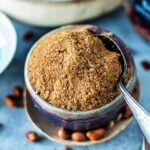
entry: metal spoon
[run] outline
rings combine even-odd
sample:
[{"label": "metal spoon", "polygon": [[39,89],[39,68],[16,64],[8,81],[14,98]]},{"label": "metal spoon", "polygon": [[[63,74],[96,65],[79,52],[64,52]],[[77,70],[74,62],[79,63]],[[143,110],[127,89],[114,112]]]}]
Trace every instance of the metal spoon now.
[{"label": "metal spoon", "polygon": [[149,144],[150,144],[150,113],[145,110],[131,95],[128,91],[126,87],[122,84],[124,83],[122,82],[126,74],[127,70],[127,62],[124,54],[123,53],[123,52],[119,46],[113,39],[108,37],[104,35],[100,35],[102,34],[96,36],[99,36],[97,37],[103,40],[108,40],[108,42],[110,42],[117,48],[116,51],[121,54],[122,60],[122,73],[118,81],[118,87],[124,99],[133,113],[133,114],[139,125],[143,133]]},{"label": "metal spoon", "polygon": [[144,137],[143,139],[142,150],[150,150],[150,143],[149,145],[147,141]]}]

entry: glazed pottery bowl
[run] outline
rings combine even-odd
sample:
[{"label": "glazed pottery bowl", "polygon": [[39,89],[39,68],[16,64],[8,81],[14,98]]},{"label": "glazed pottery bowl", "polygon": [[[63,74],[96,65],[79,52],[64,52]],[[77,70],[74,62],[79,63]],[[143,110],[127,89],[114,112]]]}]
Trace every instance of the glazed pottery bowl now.
[{"label": "glazed pottery bowl", "polygon": [[[41,112],[43,114],[43,118],[45,116],[49,118],[52,122],[59,126],[72,130],[88,130],[96,128],[103,126],[107,124],[119,114],[122,108],[125,104],[125,103],[121,95],[119,95],[116,97],[109,103],[99,108],[93,110],[83,111],[70,111],[56,107],[55,106],[50,104],[41,98],[34,90],[28,78],[28,72],[27,67],[29,59],[31,54],[38,42],[31,48],[29,52],[26,60],[24,74],[25,72],[25,81],[27,89],[30,94],[35,105]],[[87,28],[96,34],[104,34],[108,36],[114,40],[121,48],[127,60],[128,67],[131,71],[131,75],[132,74],[126,86],[130,93],[132,93],[135,88],[137,79],[135,66],[134,63],[132,56],[130,52],[124,43],[116,36],[110,32],[95,26],[87,25],[83,25],[88,27]],[[82,26],[80,25],[75,25],[73,26],[66,26],[50,32],[47,34],[50,34],[59,30],[61,30],[65,28],[77,28]],[[107,48],[107,43],[105,43],[105,44]]]}]

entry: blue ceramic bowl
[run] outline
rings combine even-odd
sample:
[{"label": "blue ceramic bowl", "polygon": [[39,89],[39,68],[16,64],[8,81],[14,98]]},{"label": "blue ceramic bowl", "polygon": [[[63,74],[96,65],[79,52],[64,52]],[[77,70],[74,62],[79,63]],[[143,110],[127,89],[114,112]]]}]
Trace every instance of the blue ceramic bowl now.
[{"label": "blue ceramic bowl", "polygon": [[[27,89],[29,92],[36,107],[40,110],[43,115],[43,117],[45,116],[49,118],[52,122],[59,126],[63,127],[70,130],[89,130],[97,128],[105,125],[109,123],[112,119],[116,118],[118,114],[121,110],[125,103],[121,95],[118,95],[118,96],[114,98],[114,100],[107,104],[99,108],[93,110],[83,111],[70,111],[56,107],[55,106],[50,104],[41,98],[34,90],[29,81],[28,76],[27,64],[31,54],[34,49],[34,48],[38,42],[34,44],[34,45],[31,49],[27,57],[25,65],[25,81]],[[104,34],[109,37],[114,39],[116,43],[120,46],[127,60],[128,66],[131,69],[132,75],[126,86],[130,93],[132,93],[136,85],[137,78],[136,73],[136,71],[134,63],[132,56],[130,52],[124,43],[116,36],[110,32],[95,26],[87,25],[83,25],[89,28],[89,30],[97,34]],[[69,26],[63,27],[48,33],[49,34],[65,28],[78,28],[82,26],[80,25],[76,25],[74,26]]]}]

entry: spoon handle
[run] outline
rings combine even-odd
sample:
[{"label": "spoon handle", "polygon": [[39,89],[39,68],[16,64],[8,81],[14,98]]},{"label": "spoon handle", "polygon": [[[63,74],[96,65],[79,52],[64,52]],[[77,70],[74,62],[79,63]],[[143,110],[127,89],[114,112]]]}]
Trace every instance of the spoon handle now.
[{"label": "spoon handle", "polygon": [[149,112],[148,112],[133,98],[126,88],[121,81],[118,84],[119,89],[123,97],[131,110],[141,129],[143,133],[149,144],[150,144],[150,116]]},{"label": "spoon handle", "polygon": [[143,139],[142,150],[150,150],[150,143],[149,145],[147,141],[144,137]]}]

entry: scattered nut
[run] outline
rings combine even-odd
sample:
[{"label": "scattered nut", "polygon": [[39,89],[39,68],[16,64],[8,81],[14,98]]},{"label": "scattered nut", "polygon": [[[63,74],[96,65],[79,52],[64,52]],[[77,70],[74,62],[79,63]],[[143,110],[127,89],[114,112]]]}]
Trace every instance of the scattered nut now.
[{"label": "scattered nut", "polygon": [[71,136],[70,135],[64,128],[60,128],[58,131],[58,136],[62,139],[67,139]]},{"label": "scattered nut", "polygon": [[66,146],[64,149],[65,150],[70,150],[72,149]]},{"label": "scattered nut", "polygon": [[121,120],[123,116],[123,114],[121,112],[117,117],[115,121],[117,122]]},{"label": "scattered nut", "polygon": [[114,127],[115,123],[115,121],[114,120],[110,121],[110,122],[108,126],[108,129],[110,129]]},{"label": "scattered nut", "polygon": [[22,97],[23,95],[23,88],[19,86],[15,86],[13,89],[13,93],[15,96]]},{"label": "scattered nut", "polygon": [[22,38],[23,38],[24,41],[28,41],[32,40],[35,36],[33,32],[32,31],[28,31],[24,33]]},{"label": "scattered nut", "polygon": [[27,131],[26,137],[29,141],[34,142],[38,141],[39,139],[39,137],[37,133],[33,131],[29,131],[28,133]]},{"label": "scattered nut", "polygon": [[13,89],[13,94],[10,94],[6,96],[5,101],[5,102],[7,106],[12,108],[21,107],[23,106],[23,88],[19,86],[15,86]]},{"label": "scattered nut", "polygon": [[93,141],[94,140],[100,140],[103,136],[104,138],[105,133],[106,135],[106,130],[104,129],[95,129],[97,130],[88,131],[86,134],[86,135],[89,139]]},{"label": "scattered nut", "polygon": [[83,132],[75,131],[77,132],[73,132],[71,136],[72,140],[75,141],[81,142],[82,141],[86,141],[87,139],[85,133]]},{"label": "scattered nut", "polygon": [[19,101],[18,97],[17,97],[13,95],[7,95],[5,99],[5,102],[8,107],[14,108],[18,107],[18,101]]},{"label": "scattered nut", "polygon": [[132,112],[128,106],[127,105],[125,113],[123,117],[125,119],[129,118],[133,116]]},{"label": "scattered nut", "polygon": [[143,60],[141,63],[141,64],[145,70],[150,70],[150,61],[146,60]]}]

